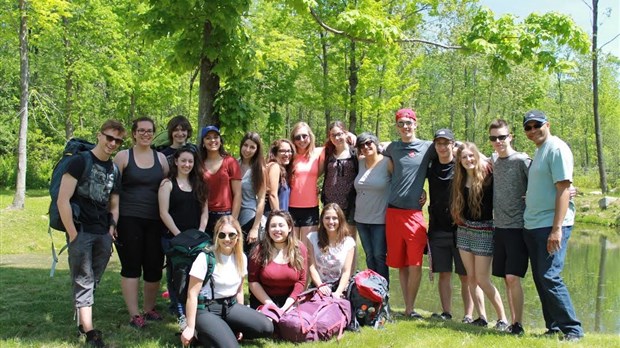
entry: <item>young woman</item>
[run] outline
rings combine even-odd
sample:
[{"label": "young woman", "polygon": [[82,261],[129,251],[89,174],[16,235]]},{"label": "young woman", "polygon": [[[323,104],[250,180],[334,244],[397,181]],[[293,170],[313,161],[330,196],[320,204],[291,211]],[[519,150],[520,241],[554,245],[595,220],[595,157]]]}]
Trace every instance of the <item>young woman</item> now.
[{"label": "young woman", "polygon": [[370,133],[361,133],[357,139],[357,149],[363,156],[359,161],[359,172],[354,181],[354,185],[357,192],[356,199],[356,208],[354,217],[359,235],[366,257],[367,267],[379,273],[389,281],[389,271],[386,261],[387,248],[385,230],[385,215],[389,194],[393,165],[389,157],[385,157],[378,151],[379,143],[378,138]]},{"label": "young woman", "polygon": [[258,241],[259,237],[259,229],[261,225],[265,202],[266,189],[265,178],[265,167],[262,152],[262,142],[259,135],[254,132],[247,132],[241,141],[239,150],[240,154],[239,163],[242,177],[241,184],[241,206],[238,220],[241,224],[244,235],[244,253],[248,254],[251,245]]},{"label": "young woman", "polygon": [[168,140],[170,145],[159,152],[164,154],[168,160],[170,168],[172,166],[174,161],[173,157],[177,149],[178,149],[187,144],[189,138],[191,138],[193,129],[188,119],[185,116],[179,115],[174,117],[167,123],[167,130]]},{"label": "young woman", "polygon": [[187,327],[183,331],[181,335],[181,341],[184,346],[189,345],[196,335],[203,344],[210,347],[239,347],[238,339],[243,338],[253,339],[272,336],[273,330],[273,323],[262,314],[248,307],[244,306],[243,281],[246,274],[247,259],[243,251],[243,238],[241,228],[237,220],[229,215],[220,217],[214,228],[216,238],[213,248],[216,260],[216,264],[212,278],[202,285],[207,273],[207,262],[206,255],[202,253],[198,256],[191,267],[186,308]]},{"label": "young woman", "polygon": [[457,231],[457,247],[466,270],[469,290],[474,301],[474,305],[480,317],[473,321],[474,325],[484,326],[488,325],[484,303],[476,294],[476,286],[479,286],[495,308],[498,318],[496,329],[505,330],[507,326],[505,313],[500,294],[490,280],[493,249],[493,177],[486,167],[487,163],[481,160],[481,156],[475,144],[467,142],[459,145],[456,156],[457,163],[455,170],[451,193],[452,201],[450,208],[453,219],[458,226]]},{"label": "young woman", "polygon": [[288,211],[289,207],[290,190],[290,184],[293,170],[292,159],[295,154],[294,146],[288,139],[281,139],[273,142],[270,148],[269,155],[269,160],[267,166],[267,201],[265,206],[264,215],[268,216],[269,212],[275,210]]},{"label": "young woman", "polygon": [[[132,137],[135,144],[131,149],[120,151],[114,160],[122,172],[122,185],[120,196],[117,249],[121,263],[121,286],[124,299],[131,318],[129,324],[140,329],[145,325],[145,320],[162,320],[161,315],[155,311],[155,305],[161,279],[164,256],[161,245],[161,236],[164,228],[160,218],[157,195],[160,183],[168,173],[168,163],[164,155],[150,148],[155,130],[154,121],[146,116],[135,120],[132,125]],[[138,306],[138,298],[139,280],[142,275],[144,281],[142,315]]]},{"label": "young woman", "polygon": [[277,210],[271,212],[267,220],[266,229],[267,233],[260,243],[252,252],[248,269],[248,277],[250,293],[250,307],[255,308],[262,304],[273,303],[285,312],[293,304],[297,296],[304,290],[306,282],[307,256],[306,246],[298,240],[292,230],[293,226],[292,216],[287,212]]},{"label": "young woman", "polygon": [[[162,240],[162,246],[164,251],[169,248],[170,241],[173,237],[186,230],[193,229],[205,230],[208,219],[208,210],[207,189],[203,181],[203,172],[197,149],[192,145],[184,145],[175,151],[169,177],[162,181],[158,193],[159,211],[161,219],[167,229]],[[180,320],[184,314],[183,304],[177,303],[177,295],[172,286],[172,261],[168,259],[166,271],[169,296],[172,309]]]},{"label": "young woman", "polygon": [[309,246],[308,250],[310,263],[309,268],[311,279],[315,286],[319,288],[319,291],[325,295],[332,295],[335,297],[342,297],[348,284],[351,273],[354,268],[353,263],[356,246],[355,240],[349,236],[348,226],[342,209],[336,203],[330,203],[325,206],[321,214],[320,219],[321,223],[317,232],[312,232],[308,234]]},{"label": "young woman", "polygon": [[323,204],[336,203],[342,208],[348,221],[352,223],[355,204],[356,192],[354,188],[354,180],[357,175],[359,166],[356,152],[354,148],[354,142],[342,121],[333,121],[328,127],[328,139],[325,144],[324,151],[324,178],[321,197]]},{"label": "young woman", "polygon": [[207,126],[202,129],[199,148],[204,167],[204,180],[208,188],[209,216],[209,220],[205,232],[213,237],[213,227],[220,217],[226,215],[231,215],[236,219],[238,218],[241,205],[241,181],[242,177],[239,165],[237,161],[224,150],[224,142],[218,128],[214,126]]},{"label": "young woman", "polygon": [[323,164],[321,159],[322,148],[315,148],[315,136],[308,124],[304,122],[298,122],[293,127],[291,134],[291,139],[295,146],[295,154],[293,158],[293,176],[291,182],[291,189],[289,207],[289,211],[294,219],[295,225],[294,231],[299,238],[305,242],[309,232],[317,230],[319,222],[319,212],[318,189],[317,182],[319,177],[323,171]]}]

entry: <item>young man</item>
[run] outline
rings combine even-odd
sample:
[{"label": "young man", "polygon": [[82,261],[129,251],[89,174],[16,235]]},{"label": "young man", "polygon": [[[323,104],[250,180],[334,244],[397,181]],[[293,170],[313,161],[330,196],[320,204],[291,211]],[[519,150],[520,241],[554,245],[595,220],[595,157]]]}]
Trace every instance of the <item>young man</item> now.
[{"label": "young man", "polygon": [[522,325],[524,299],[521,281],[527,271],[528,263],[528,253],[523,237],[523,214],[525,210],[525,197],[528,180],[528,172],[531,161],[527,154],[515,151],[511,146],[512,136],[506,120],[498,119],[489,124],[489,139],[498,156],[494,163],[493,209],[494,215],[494,247],[492,269],[492,275],[504,278],[507,292],[507,297],[511,311],[512,324],[508,327],[507,331],[516,335],[525,334]]},{"label": "young man", "polygon": [[[123,125],[115,120],[108,120],[100,128],[95,148],[87,153],[78,154],[71,160],[61,181],[57,203],[61,219],[67,231],[69,267],[73,285],[73,293],[79,320],[79,332],[86,335],[86,344],[96,347],[105,347],[101,331],[94,329],[92,319],[92,308],[94,301],[94,290],[101,278],[111,255],[112,242],[116,234],[116,222],[118,218],[118,210],[120,179],[119,170],[115,167],[110,158],[122,143],[125,132]],[[74,214],[79,208],[79,215],[74,222]]]},{"label": "young man", "polygon": [[580,322],[576,316],[569,292],[561,277],[568,243],[574,222],[575,208],[570,198],[569,189],[572,181],[573,169],[573,158],[571,150],[565,142],[550,133],[550,123],[545,114],[538,110],[531,110],[525,114],[523,122],[524,130],[528,139],[535,143],[537,148],[530,167],[526,198],[526,207],[524,215],[524,239],[530,256],[533,277],[541,303],[547,334],[563,333],[565,341],[578,341],[583,337],[584,333]]},{"label": "young man", "polygon": [[432,142],[417,139],[415,133],[417,126],[417,117],[414,111],[410,109],[402,109],[396,112],[395,122],[400,135],[400,141],[391,142],[383,153],[391,158],[394,166],[386,215],[387,266],[399,269],[399,277],[405,305],[405,315],[415,319],[423,318],[413,309],[421,281],[423,252],[427,241],[426,227],[421,209],[420,199],[423,193],[423,189],[430,153],[434,154],[434,149],[430,152]]},{"label": "young man", "polygon": [[452,291],[451,278],[454,263],[454,270],[459,276],[461,283],[461,295],[464,305],[464,317],[463,322],[469,323],[473,321],[473,311],[474,307],[470,293],[467,287],[467,277],[465,269],[455,244],[456,236],[456,226],[453,222],[450,212],[450,189],[454,173],[455,158],[453,153],[454,147],[454,135],[450,129],[440,129],[435,133],[433,143],[438,158],[431,160],[427,174],[429,188],[430,204],[428,208],[429,214],[429,225],[428,234],[432,263],[431,267],[433,272],[439,273],[438,289],[443,313],[439,314],[434,313],[432,317],[447,320],[452,319],[451,306]]}]

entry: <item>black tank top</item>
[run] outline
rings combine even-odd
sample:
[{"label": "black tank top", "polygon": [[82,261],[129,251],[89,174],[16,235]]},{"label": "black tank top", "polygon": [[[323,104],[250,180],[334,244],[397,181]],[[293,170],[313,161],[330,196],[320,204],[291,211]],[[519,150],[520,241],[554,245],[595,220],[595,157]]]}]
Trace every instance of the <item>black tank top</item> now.
[{"label": "black tank top", "polygon": [[119,212],[121,216],[139,217],[151,220],[159,220],[158,195],[158,190],[164,176],[163,169],[161,165],[156,151],[152,150],[154,158],[154,166],[144,169],[137,166],[134,159],[133,148],[129,149],[128,163],[122,174],[122,186],[120,194]]},{"label": "black tank top", "polygon": [[172,190],[170,194],[169,207],[169,212],[176,226],[182,232],[189,229],[198,229],[200,225],[200,217],[202,212],[202,208],[193,191],[188,192],[181,190],[175,178],[171,178]]}]

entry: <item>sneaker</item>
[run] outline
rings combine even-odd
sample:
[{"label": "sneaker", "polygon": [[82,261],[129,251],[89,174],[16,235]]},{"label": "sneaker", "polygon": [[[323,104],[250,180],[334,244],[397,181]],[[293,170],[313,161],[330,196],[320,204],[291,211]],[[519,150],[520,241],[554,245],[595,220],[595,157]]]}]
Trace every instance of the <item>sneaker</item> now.
[{"label": "sneaker", "polygon": [[522,326],[519,322],[515,322],[510,326],[509,327],[506,331],[514,335],[524,335],[524,330]]},{"label": "sneaker", "polygon": [[480,317],[478,318],[472,322],[470,323],[475,326],[486,327],[488,326],[488,323],[484,318]]},{"label": "sneaker", "polygon": [[496,329],[494,330],[503,331],[507,331],[508,325],[505,321],[501,320],[497,320],[497,321],[494,327]]},{"label": "sneaker", "polygon": [[105,343],[103,342],[102,335],[101,331],[93,329],[93,330],[88,331],[86,334],[86,345],[98,348],[103,348],[105,347]]},{"label": "sneaker", "polygon": [[440,314],[436,313],[433,313],[431,316],[432,319],[444,320],[444,321],[453,319],[452,318],[452,315],[448,312],[444,312]]},{"label": "sneaker", "polygon": [[143,316],[137,315],[131,319],[129,324],[135,328],[140,329],[142,329],[146,324],[145,318]]},{"label": "sneaker", "polygon": [[576,335],[577,334],[567,333],[569,334],[565,334],[561,339],[562,341],[569,342],[577,342],[581,340],[582,336]]},{"label": "sneaker", "polygon": [[558,329],[548,329],[547,331],[543,333],[543,337],[553,337],[560,334],[562,332]]},{"label": "sneaker", "polygon": [[158,321],[163,319],[163,317],[154,309],[150,310],[152,311],[147,312],[143,315],[144,319],[151,321]]},{"label": "sneaker", "polygon": [[464,316],[463,320],[462,318],[462,323],[468,324],[472,324],[473,322],[473,318],[468,316]]},{"label": "sneaker", "polygon": [[422,315],[421,315],[418,313],[414,311],[410,313],[408,317],[412,319],[417,319],[415,320],[423,319]]}]

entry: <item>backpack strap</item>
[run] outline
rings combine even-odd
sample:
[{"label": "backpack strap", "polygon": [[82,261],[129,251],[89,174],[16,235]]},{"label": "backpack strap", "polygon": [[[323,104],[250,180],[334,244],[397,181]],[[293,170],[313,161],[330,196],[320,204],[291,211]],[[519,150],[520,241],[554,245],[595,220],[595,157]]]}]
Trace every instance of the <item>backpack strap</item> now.
[{"label": "backpack strap", "polygon": [[207,265],[207,272],[204,280],[203,281],[203,287],[210,279],[211,299],[214,299],[214,292],[213,275],[216,264],[215,254],[211,251],[208,251],[204,250],[201,252],[205,253]]}]

